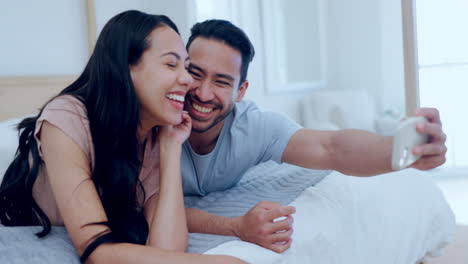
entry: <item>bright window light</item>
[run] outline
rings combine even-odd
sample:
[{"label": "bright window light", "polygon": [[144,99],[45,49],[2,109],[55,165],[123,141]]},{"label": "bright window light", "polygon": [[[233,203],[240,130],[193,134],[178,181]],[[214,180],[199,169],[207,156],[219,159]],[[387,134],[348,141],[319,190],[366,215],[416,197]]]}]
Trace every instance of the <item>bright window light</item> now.
[{"label": "bright window light", "polygon": [[446,167],[468,167],[468,138],[467,134],[468,128],[467,108],[468,90],[468,35],[466,31],[468,27],[468,1],[464,0],[416,0],[418,41],[418,51],[420,71],[420,97],[422,106],[437,107],[440,111],[444,130],[448,136],[447,143],[448,150]]}]

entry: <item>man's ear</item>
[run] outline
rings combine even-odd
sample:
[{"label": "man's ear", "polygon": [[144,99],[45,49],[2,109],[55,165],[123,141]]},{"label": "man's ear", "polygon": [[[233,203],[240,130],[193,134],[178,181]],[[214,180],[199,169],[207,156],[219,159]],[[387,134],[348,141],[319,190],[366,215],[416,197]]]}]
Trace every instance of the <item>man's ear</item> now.
[{"label": "man's ear", "polygon": [[242,101],[243,98],[249,85],[249,83],[246,79],[239,87],[239,90],[237,95],[236,102],[238,102]]}]

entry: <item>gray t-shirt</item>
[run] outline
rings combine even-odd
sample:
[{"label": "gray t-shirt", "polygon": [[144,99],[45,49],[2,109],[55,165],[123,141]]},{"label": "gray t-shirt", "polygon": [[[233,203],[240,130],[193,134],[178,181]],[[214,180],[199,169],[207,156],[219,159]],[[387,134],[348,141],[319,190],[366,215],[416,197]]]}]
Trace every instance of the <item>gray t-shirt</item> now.
[{"label": "gray t-shirt", "polygon": [[181,161],[184,195],[198,195],[203,196],[211,192],[223,191],[234,186],[241,178],[247,170],[258,164],[271,160],[281,164],[282,155],[292,135],[302,127],[295,122],[279,113],[259,110],[253,102],[244,100],[236,104],[232,112],[226,118],[223,127],[213,151],[205,155],[199,155],[193,151],[188,140],[183,144]]}]

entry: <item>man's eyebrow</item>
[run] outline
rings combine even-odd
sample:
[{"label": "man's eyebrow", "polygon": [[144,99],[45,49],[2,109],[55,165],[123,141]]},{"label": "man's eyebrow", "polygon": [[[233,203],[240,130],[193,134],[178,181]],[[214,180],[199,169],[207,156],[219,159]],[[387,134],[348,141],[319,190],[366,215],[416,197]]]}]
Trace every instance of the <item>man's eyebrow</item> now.
[{"label": "man's eyebrow", "polygon": [[221,74],[219,73],[214,75],[219,78],[223,78],[233,82],[235,80],[234,77],[230,76],[232,75],[225,74]]},{"label": "man's eyebrow", "polygon": [[195,69],[196,70],[202,73],[203,74],[205,74],[205,71],[200,67],[193,63],[190,63],[189,68]]},{"label": "man's eyebrow", "polygon": [[[169,56],[170,55],[175,56],[179,61],[181,58],[181,57],[178,53],[174,52],[168,52],[163,54],[159,57]],[[189,59],[189,57],[187,57],[186,56],[185,61],[188,61]]]}]

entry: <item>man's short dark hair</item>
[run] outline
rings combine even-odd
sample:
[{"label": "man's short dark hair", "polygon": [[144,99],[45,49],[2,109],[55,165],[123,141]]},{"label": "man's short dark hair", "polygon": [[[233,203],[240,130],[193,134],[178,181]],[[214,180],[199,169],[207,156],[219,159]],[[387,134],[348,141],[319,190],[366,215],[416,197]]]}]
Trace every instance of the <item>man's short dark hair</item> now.
[{"label": "man's short dark hair", "polygon": [[212,19],[214,20],[207,20],[203,22],[196,23],[191,29],[191,35],[186,46],[188,50],[193,40],[198,37],[203,37],[209,39],[213,39],[218,40],[239,51],[240,51],[242,58],[242,62],[240,72],[240,85],[246,80],[249,64],[252,60],[255,53],[253,45],[243,30],[242,30],[230,22],[225,20]]}]

